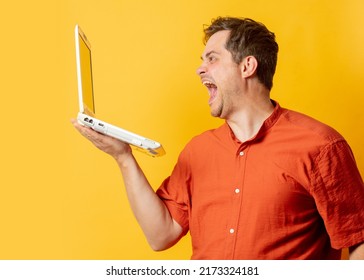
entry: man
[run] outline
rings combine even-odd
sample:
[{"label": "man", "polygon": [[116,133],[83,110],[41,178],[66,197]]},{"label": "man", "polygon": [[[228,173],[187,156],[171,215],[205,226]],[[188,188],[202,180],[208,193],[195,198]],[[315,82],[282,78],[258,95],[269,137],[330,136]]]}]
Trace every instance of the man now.
[{"label": "man", "polygon": [[129,146],[117,140],[99,134],[74,122],[74,126],[100,149],[114,157],[121,170],[131,207],[153,250],[163,250],[172,246],[190,230],[193,252],[192,259],[338,259],[342,248],[350,247],[350,258],[364,259],[364,185],[349,147],[343,137],[331,128],[307,116],[280,107],[278,103],[269,98],[277,60],[278,47],[274,35],[262,24],[249,19],[229,18],[217,18],[205,31],[206,46],[202,56],[202,63],[197,72],[209,93],[209,104],[212,116],[226,120],[225,124],[218,128],[204,133],[192,139],[183,150],[173,171],[156,192],[154,192],[132,154]]}]

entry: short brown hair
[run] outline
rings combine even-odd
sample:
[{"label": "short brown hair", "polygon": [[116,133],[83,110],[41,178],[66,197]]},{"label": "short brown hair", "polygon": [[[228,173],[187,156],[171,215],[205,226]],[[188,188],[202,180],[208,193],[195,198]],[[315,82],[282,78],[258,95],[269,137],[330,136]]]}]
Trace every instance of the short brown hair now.
[{"label": "short brown hair", "polygon": [[206,44],[209,38],[215,33],[219,31],[226,30],[231,31],[225,47],[232,55],[234,60],[238,65],[247,56],[252,55],[258,60],[257,74],[258,80],[266,86],[270,90],[273,85],[273,78],[275,71],[277,62],[278,46],[277,42],[275,40],[275,34],[269,31],[263,24],[248,18],[219,17],[211,21],[211,25],[204,27],[204,43]]}]

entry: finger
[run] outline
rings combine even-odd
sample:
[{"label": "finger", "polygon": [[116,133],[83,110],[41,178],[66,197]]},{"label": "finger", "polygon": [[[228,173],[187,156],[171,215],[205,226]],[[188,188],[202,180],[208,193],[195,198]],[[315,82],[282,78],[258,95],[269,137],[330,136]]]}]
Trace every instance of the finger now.
[{"label": "finger", "polygon": [[71,119],[71,122],[76,129],[85,137],[90,140],[93,141],[97,140],[100,134],[90,128],[81,124],[76,120],[75,119]]},{"label": "finger", "polygon": [[100,135],[99,133],[95,131],[88,127],[81,127],[83,126],[79,127],[79,130],[83,136],[84,136],[91,141],[96,142],[94,141],[99,141]]},{"label": "finger", "polygon": [[81,123],[77,120],[75,119],[71,119],[71,122],[75,128],[79,129],[80,128],[85,127],[85,125]]}]

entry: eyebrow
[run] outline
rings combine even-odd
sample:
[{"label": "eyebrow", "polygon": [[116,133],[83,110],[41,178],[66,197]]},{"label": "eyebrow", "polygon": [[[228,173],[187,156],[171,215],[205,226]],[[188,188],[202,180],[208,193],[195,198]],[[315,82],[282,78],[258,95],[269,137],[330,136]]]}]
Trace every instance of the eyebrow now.
[{"label": "eyebrow", "polygon": [[201,56],[201,58],[200,56],[201,60],[204,60],[204,57],[206,59],[207,58],[213,54],[218,54],[218,52],[212,50],[212,51],[207,52],[204,56],[205,57]]}]

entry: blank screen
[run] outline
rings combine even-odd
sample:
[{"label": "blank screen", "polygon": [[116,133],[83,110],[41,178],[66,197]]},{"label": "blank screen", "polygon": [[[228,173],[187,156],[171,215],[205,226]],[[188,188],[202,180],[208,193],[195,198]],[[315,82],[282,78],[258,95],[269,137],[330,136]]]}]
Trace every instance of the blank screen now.
[{"label": "blank screen", "polygon": [[90,111],[95,114],[95,110],[93,94],[92,68],[91,56],[91,52],[81,36],[79,34],[80,54],[80,61],[81,73],[82,85],[83,101],[85,109]]}]

